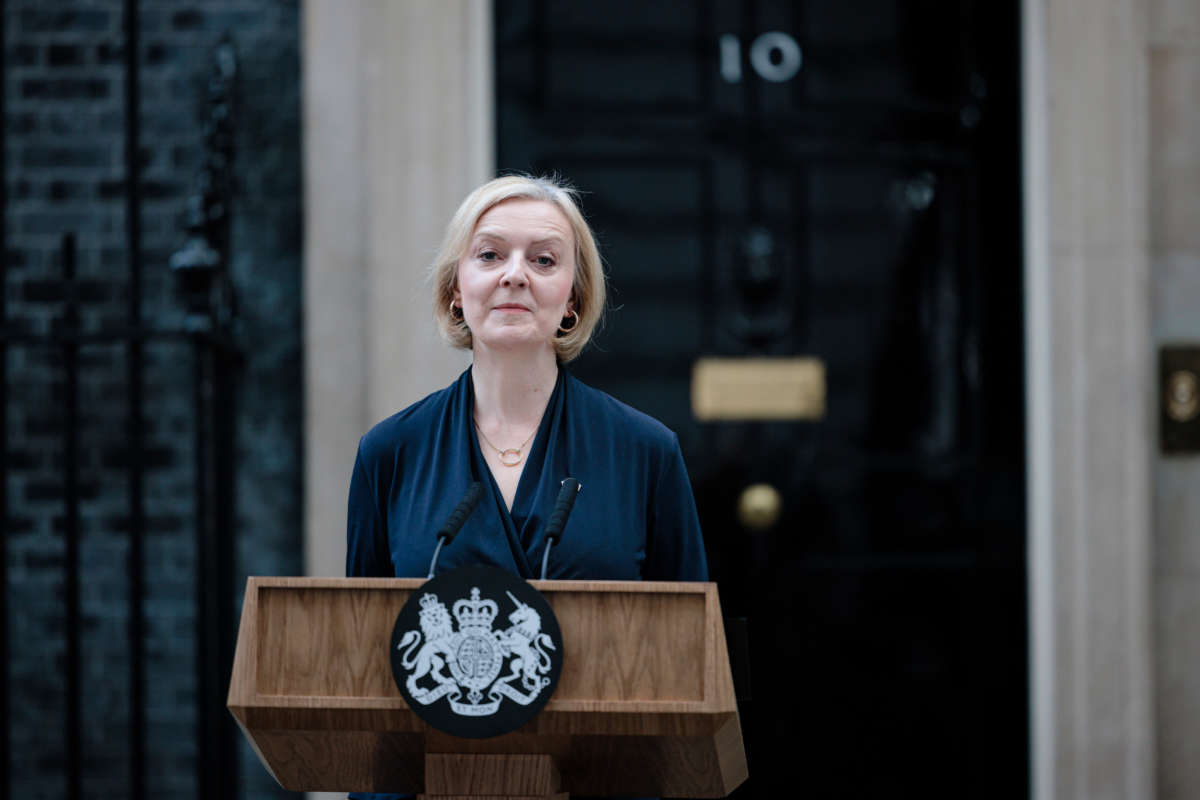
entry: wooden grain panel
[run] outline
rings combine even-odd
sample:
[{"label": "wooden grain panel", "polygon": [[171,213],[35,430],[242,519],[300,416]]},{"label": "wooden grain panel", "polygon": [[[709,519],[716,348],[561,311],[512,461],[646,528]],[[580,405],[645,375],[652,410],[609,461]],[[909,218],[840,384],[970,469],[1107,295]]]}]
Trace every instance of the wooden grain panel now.
[{"label": "wooden grain panel", "polygon": [[707,614],[710,622],[709,639],[705,648],[708,660],[706,667],[706,688],[709,692],[706,698],[716,709],[737,711],[730,661],[728,657],[726,639],[722,613],[716,592],[707,594]]},{"label": "wooden grain panel", "polygon": [[573,738],[571,756],[561,763],[564,786],[573,793],[585,793],[591,795],[614,795],[696,797],[725,797],[733,787],[724,785],[714,741],[711,737],[666,738],[643,737],[578,736]]},{"label": "wooden grain panel", "polygon": [[740,724],[739,715],[735,714],[718,729],[713,739],[718,757],[718,767],[720,772],[722,785],[731,790],[748,779],[748,769]]},{"label": "wooden grain panel", "polygon": [[543,796],[562,789],[560,773],[550,755],[431,753],[426,756],[425,771],[425,792],[431,795],[531,795]]},{"label": "wooden grain panel", "polygon": [[424,743],[420,735],[412,735],[348,731],[259,731],[256,735],[257,748],[273,767],[276,778],[284,788],[293,791],[383,791],[413,793],[421,790],[424,780]]},{"label": "wooden grain panel", "polygon": [[258,614],[257,606],[258,590],[255,578],[250,578],[243,596],[242,613],[235,646],[234,661],[227,700],[228,706],[245,730],[247,726],[245,720],[240,717],[236,709],[252,701],[257,695],[257,670],[252,668],[257,662]]},{"label": "wooden grain panel", "polygon": [[401,697],[392,678],[388,649],[394,621],[411,591],[395,589],[377,589],[352,591],[336,588],[284,588],[262,587],[258,599],[259,627],[257,677],[258,693],[280,695],[355,697]]},{"label": "wooden grain panel", "polygon": [[426,753],[503,754],[546,754],[556,759],[566,757],[570,752],[570,737],[561,735],[540,735],[528,733],[524,727],[519,731],[503,736],[485,739],[465,739],[432,729],[426,732]]},{"label": "wooden grain panel", "polygon": [[701,594],[682,595],[621,592],[602,593],[556,592],[546,593],[562,625],[566,654],[562,676],[553,698],[557,701],[584,700],[623,701],[704,701],[704,664],[701,658],[680,659],[681,654],[705,652],[705,597]]},{"label": "wooden grain panel", "polygon": [[[699,660],[678,660],[678,653],[705,653],[705,595],[650,592],[642,591],[614,591],[598,594],[578,590],[545,593],[562,625],[567,658],[553,700],[648,701],[704,701],[706,664]],[[257,693],[267,695],[337,697],[401,697],[391,678],[388,647],[395,618],[412,590],[395,588],[349,591],[345,588],[263,586],[258,590]]]}]

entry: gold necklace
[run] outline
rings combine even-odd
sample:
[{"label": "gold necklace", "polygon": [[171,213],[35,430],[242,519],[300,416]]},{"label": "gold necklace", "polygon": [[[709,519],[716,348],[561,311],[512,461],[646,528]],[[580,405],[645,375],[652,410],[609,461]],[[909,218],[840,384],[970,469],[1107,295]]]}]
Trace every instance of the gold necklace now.
[{"label": "gold necklace", "polygon": [[501,463],[505,466],[511,467],[519,465],[523,459],[523,450],[529,443],[537,432],[537,426],[526,440],[518,447],[514,448],[500,449],[488,439],[482,430],[477,420],[473,420],[477,432],[484,442],[497,453]]}]

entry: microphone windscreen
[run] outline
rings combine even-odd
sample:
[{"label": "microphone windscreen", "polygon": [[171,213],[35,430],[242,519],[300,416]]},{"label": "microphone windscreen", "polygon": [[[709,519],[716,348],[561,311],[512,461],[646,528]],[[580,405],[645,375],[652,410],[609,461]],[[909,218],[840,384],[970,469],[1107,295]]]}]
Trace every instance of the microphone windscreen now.
[{"label": "microphone windscreen", "polygon": [[438,533],[438,537],[444,537],[447,545],[452,541],[482,498],[483,488],[480,482],[473,482]]},{"label": "microphone windscreen", "polygon": [[561,536],[562,532],[580,489],[580,483],[572,477],[568,477],[562,483],[558,497],[546,527],[547,541],[556,543]]}]

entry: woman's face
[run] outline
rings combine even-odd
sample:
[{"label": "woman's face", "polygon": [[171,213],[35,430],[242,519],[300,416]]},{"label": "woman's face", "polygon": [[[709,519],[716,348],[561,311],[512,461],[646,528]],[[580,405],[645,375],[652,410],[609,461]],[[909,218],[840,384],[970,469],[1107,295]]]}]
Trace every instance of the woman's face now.
[{"label": "woman's face", "polygon": [[472,333],[474,348],[484,347],[505,350],[525,348],[551,347],[559,325],[573,306],[571,295],[576,270],[573,235],[568,219],[552,204],[538,200],[509,199],[494,206],[479,218],[465,254],[459,259],[455,300],[462,307],[465,320]]}]

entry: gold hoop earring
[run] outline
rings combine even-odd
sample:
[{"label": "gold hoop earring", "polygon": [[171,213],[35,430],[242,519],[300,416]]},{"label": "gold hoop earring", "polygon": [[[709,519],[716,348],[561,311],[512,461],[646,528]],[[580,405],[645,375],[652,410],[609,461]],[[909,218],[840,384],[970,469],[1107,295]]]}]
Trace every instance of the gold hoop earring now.
[{"label": "gold hoop earring", "polygon": [[574,322],[568,327],[564,328],[561,323],[558,327],[558,331],[562,333],[568,333],[577,327],[579,320],[578,314],[574,309],[570,309],[567,316],[564,316],[564,321],[568,316],[574,318]]},{"label": "gold hoop earring", "polygon": [[[455,305],[456,301],[452,299],[449,308],[449,314],[451,318],[457,321],[463,321],[463,316],[461,307]],[[455,314],[456,310],[460,313]]]}]

